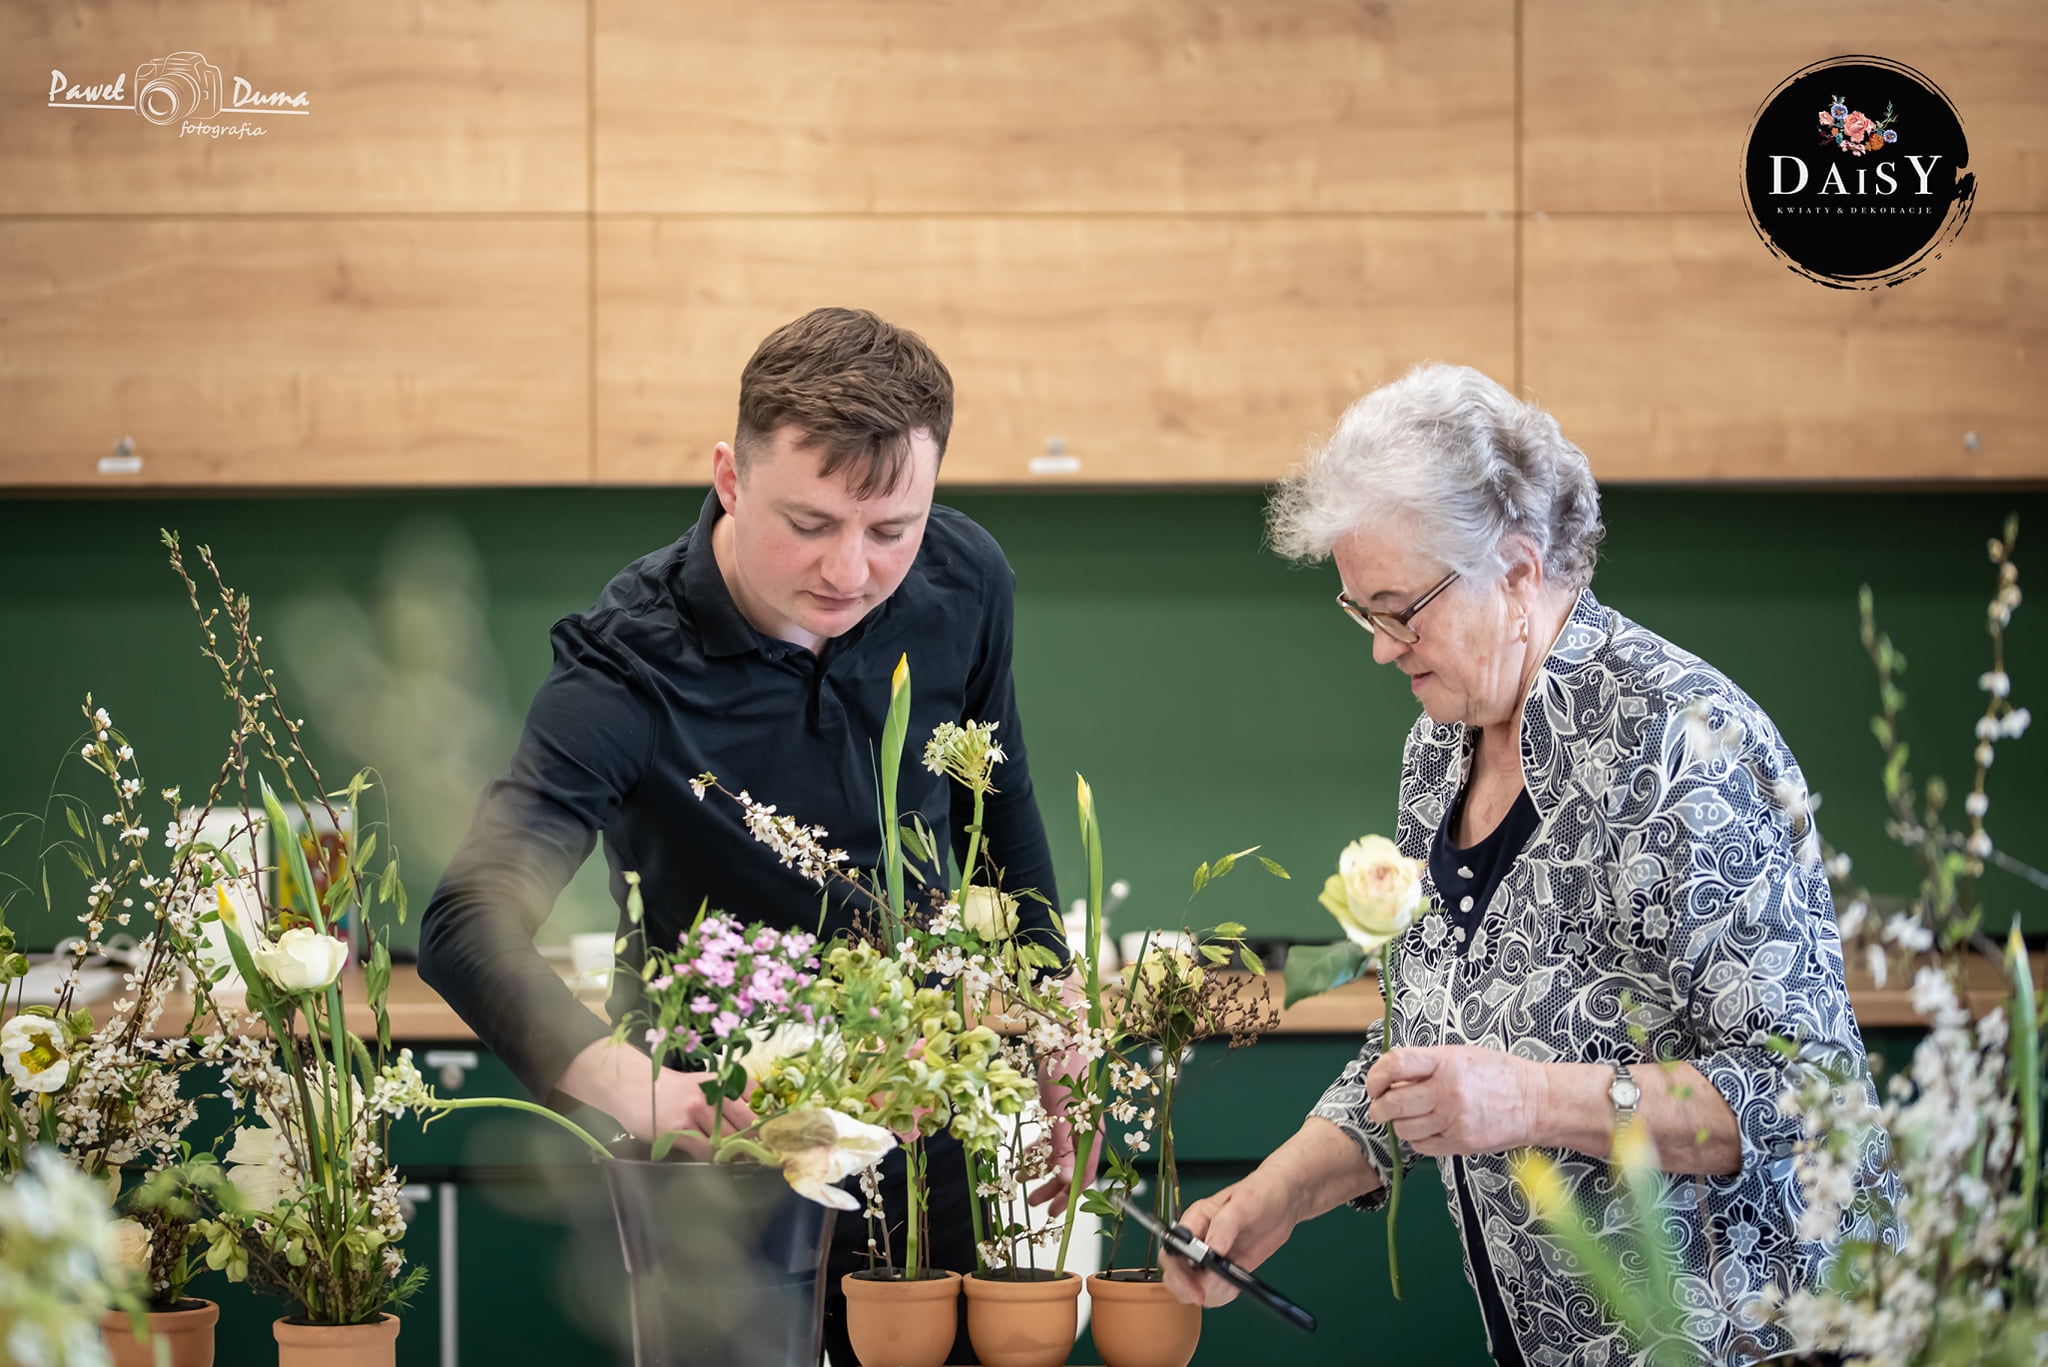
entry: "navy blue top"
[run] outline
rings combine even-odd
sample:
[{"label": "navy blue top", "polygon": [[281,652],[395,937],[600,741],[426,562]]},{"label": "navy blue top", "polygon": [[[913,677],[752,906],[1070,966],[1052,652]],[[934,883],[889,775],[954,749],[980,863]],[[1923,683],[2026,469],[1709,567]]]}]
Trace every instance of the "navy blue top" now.
[{"label": "navy blue top", "polygon": [[[1469,945],[1491,898],[1540,822],[1537,810],[1526,786],[1496,828],[1473,847],[1457,848],[1451,841],[1466,796],[1463,791],[1452,805],[1428,850],[1430,872],[1459,945]],[[1523,1359],[1486,1252],[1486,1242],[1469,1194],[1462,1157],[1452,1163],[1467,1250],[1472,1260],[1475,1282],[1495,1359],[1503,1367],[1523,1367]]]},{"label": "navy blue top", "polygon": [[[899,782],[899,811],[920,813],[956,861],[964,857],[970,805],[961,786],[922,767],[922,745],[938,722],[993,721],[1008,760],[997,766],[984,820],[987,844],[1009,890],[1034,889],[1058,906],[1048,840],[1033,796],[1011,673],[1014,576],[993,537],[958,511],[934,505],[919,552],[897,591],[819,652],[759,634],[738,611],[715,560],[710,534],[723,509],[714,492],[682,539],[627,566],[589,609],[553,627],[554,668],[534,699],[509,773],[487,786],[470,830],[422,917],[419,972],[537,1097],[548,1095],[577,1053],[608,1033],[538,954],[531,938],[602,833],[613,896],[624,907],[626,871],[640,874],[649,942],[672,945],[703,903],[750,922],[833,933],[849,930],[856,905],[843,882],[820,889],[747,834],[738,805],[714,790],[699,801],[687,785],[704,771],[828,835],[825,844],[849,852],[849,867],[875,869],[882,860],[875,757],[899,656],[909,656],[913,714]],[[1024,898],[1021,925],[1053,943],[1048,906]],[[619,972],[611,1004],[615,1020],[630,1003],[637,977]]]}]

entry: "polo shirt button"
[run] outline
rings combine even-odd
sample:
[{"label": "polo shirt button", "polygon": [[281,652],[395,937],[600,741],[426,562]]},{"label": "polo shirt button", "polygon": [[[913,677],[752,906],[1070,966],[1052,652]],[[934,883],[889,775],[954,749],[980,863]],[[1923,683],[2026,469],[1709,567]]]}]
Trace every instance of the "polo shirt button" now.
[{"label": "polo shirt button", "polygon": [[1467,879],[1472,879],[1475,875],[1471,868],[1461,866],[1457,871],[1458,876]]},{"label": "polo shirt button", "polygon": [[1461,899],[1460,910],[1463,912],[1470,912],[1474,905],[1474,898],[1468,895]]}]

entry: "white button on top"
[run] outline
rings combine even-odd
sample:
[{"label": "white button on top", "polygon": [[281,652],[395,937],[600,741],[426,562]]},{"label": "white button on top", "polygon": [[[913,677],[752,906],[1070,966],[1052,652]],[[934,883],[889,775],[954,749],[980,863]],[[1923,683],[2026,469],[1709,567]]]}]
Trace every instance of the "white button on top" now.
[{"label": "white button on top", "polygon": [[1457,871],[1459,877],[1469,879],[1475,876],[1472,869],[1461,866]]},{"label": "white button on top", "polygon": [[1474,899],[1470,896],[1466,896],[1461,901],[1460,906],[1460,910],[1464,912],[1468,912],[1472,910],[1474,903]]}]

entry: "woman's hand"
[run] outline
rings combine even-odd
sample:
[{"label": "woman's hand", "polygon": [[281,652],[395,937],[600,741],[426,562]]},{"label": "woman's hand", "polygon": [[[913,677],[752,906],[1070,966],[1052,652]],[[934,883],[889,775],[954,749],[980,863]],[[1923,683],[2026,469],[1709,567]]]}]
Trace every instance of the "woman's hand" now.
[{"label": "woman's hand", "polygon": [[1495,1153],[1545,1140],[1548,1081],[1544,1066],[1504,1052],[1463,1045],[1397,1048],[1383,1055],[1367,1074],[1366,1087],[1373,1100],[1368,1116],[1378,1123],[1394,1122],[1400,1138],[1419,1154],[1431,1156]]},{"label": "woman's hand", "polygon": [[[1290,1237],[1298,1221],[1290,1195],[1283,1182],[1268,1174],[1263,1166],[1244,1179],[1186,1208],[1178,1222],[1216,1251],[1247,1270],[1258,1267]],[[1227,1303],[1239,1293],[1234,1285],[1179,1258],[1162,1255],[1161,1262],[1167,1288],[1182,1302],[1212,1307]]]},{"label": "woman's hand", "polygon": [[[1246,1269],[1256,1268],[1284,1244],[1298,1224],[1381,1186],[1379,1176],[1347,1133],[1320,1117],[1310,1117],[1299,1131],[1245,1179],[1183,1210],[1179,1222],[1219,1253]],[[1236,1296],[1236,1288],[1209,1272],[1198,1270],[1179,1258],[1167,1256],[1161,1260],[1167,1286],[1182,1302],[1212,1306],[1224,1304]]]}]

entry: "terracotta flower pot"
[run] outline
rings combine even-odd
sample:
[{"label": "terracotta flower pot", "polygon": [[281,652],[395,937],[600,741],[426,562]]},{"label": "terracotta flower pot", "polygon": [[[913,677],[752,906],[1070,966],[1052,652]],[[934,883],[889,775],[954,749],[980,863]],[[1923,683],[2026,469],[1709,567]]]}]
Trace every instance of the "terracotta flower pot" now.
[{"label": "terracotta flower pot", "polygon": [[102,1336],[113,1367],[155,1367],[154,1342],[161,1339],[169,1346],[169,1367],[212,1367],[215,1348],[215,1326],[219,1317],[219,1307],[213,1302],[187,1297],[176,1309],[146,1313],[148,1339],[137,1340],[128,1314],[110,1310],[101,1315]]},{"label": "terracotta flower pot", "polygon": [[1091,1300],[1091,1331],[1106,1367],[1186,1367],[1198,1345],[1202,1326],[1201,1307],[1179,1302],[1161,1280],[1144,1280],[1142,1271],[1090,1275],[1086,1283]]},{"label": "terracotta flower pot", "polygon": [[273,1332],[279,1346],[278,1357],[279,1367],[395,1367],[395,1343],[400,1327],[397,1316],[385,1313],[376,1322],[356,1325],[319,1325],[295,1323],[283,1318],[274,1321]]},{"label": "terracotta flower pot", "polygon": [[975,1352],[985,1367],[1061,1367],[1077,1338],[1077,1305],[1083,1279],[1069,1272],[1037,1279],[1012,1280],[1003,1276],[977,1274],[964,1278],[970,1336]]},{"label": "terracotta flower pot", "polygon": [[860,1272],[845,1274],[840,1281],[847,1301],[848,1337],[862,1367],[942,1367],[956,1339],[961,1275],[951,1271],[939,1271],[911,1280]]}]

